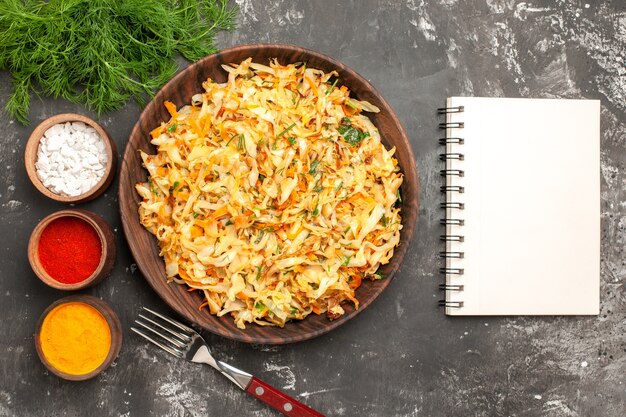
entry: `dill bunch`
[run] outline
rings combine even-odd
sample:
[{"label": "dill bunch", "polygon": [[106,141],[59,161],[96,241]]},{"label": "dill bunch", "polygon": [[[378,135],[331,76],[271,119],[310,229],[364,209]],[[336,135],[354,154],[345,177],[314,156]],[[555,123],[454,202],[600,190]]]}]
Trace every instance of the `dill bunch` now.
[{"label": "dill bunch", "polygon": [[140,105],[177,72],[176,53],[193,62],[215,51],[214,36],[219,30],[232,30],[237,9],[229,6],[226,0],[0,0],[0,68],[11,72],[13,91],[6,105],[7,113],[27,125],[31,93],[65,99],[72,102],[82,103],[99,114],[119,108],[132,96]]}]

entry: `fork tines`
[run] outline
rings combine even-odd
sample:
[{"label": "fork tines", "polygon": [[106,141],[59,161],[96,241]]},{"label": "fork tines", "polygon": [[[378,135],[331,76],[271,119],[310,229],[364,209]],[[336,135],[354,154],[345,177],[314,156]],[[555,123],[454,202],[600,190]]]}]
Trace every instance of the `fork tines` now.
[{"label": "fork tines", "polygon": [[194,335],[197,334],[193,329],[179,322],[145,307],[142,307],[143,312],[134,322],[142,328],[131,327],[132,331],[159,347],[173,355],[178,357],[183,358]]}]

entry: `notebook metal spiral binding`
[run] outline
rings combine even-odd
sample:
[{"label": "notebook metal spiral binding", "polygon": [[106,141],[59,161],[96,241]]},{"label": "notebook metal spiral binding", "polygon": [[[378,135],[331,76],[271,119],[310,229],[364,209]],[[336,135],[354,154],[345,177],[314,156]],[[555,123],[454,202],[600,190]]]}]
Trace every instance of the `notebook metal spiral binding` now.
[{"label": "notebook metal spiral binding", "polygon": [[440,284],[439,287],[440,290],[455,291],[462,291],[464,290],[464,286],[462,285],[452,285]]},{"label": "notebook metal spiral binding", "polygon": [[[446,184],[440,187],[440,192],[446,195],[446,201],[440,204],[440,208],[445,210],[446,215],[440,220],[440,224],[446,227],[447,231],[449,226],[464,226],[464,219],[448,217],[448,210],[460,211],[465,209],[465,203],[457,201],[452,201],[448,198],[452,192],[458,197],[466,191],[464,186],[450,184],[452,177],[462,178],[466,173],[461,169],[452,169],[452,164],[458,161],[464,161],[465,157],[463,153],[456,151],[451,151],[451,147],[456,147],[464,144],[464,138],[446,135],[446,137],[439,139],[439,144],[445,147],[445,151],[439,155],[439,160],[446,163],[445,169],[440,170],[440,175],[445,178]],[[439,253],[439,257],[446,259],[446,267],[440,268],[440,273],[447,277],[451,275],[459,277],[464,274],[463,268],[450,268],[447,259],[464,259],[464,252],[451,250],[447,249]],[[447,115],[451,113],[464,113],[464,106],[437,108],[438,115]],[[464,129],[464,122],[450,122],[448,118],[445,122],[439,123],[439,129]],[[460,284],[446,284],[439,284],[439,289],[446,292],[450,291],[459,292],[464,291],[464,286]],[[463,308],[463,301],[452,301],[443,299],[438,302],[438,306],[449,308]],[[464,236],[456,234],[446,234],[440,236],[441,241],[447,242],[464,242]]]},{"label": "notebook metal spiral binding", "polygon": [[[452,301],[440,300],[439,299],[438,304],[440,307],[459,308],[463,307],[463,301]],[[461,291],[463,290],[458,290]]]}]

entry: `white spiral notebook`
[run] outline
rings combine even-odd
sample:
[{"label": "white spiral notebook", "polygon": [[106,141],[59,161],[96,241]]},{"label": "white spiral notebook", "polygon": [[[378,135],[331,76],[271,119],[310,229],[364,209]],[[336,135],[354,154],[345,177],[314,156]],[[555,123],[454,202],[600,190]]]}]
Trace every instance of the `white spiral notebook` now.
[{"label": "white spiral notebook", "polygon": [[439,112],[445,114],[445,122],[440,124],[447,136],[439,141],[446,147],[441,157],[446,166],[441,173],[446,179],[442,191],[444,195],[445,252],[441,254],[446,263],[441,272],[445,275],[445,299],[440,302],[448,315],[594,315],[599,313],[600,241],[600,101],[587,100],[451,97]]}]

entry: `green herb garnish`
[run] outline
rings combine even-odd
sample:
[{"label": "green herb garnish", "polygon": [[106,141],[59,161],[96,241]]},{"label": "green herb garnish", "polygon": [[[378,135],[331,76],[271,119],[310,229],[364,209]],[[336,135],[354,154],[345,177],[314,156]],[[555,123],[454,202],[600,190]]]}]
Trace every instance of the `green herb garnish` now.
[{"label": "green herb garnish", "polygon": [[263,237],[266,232],[273,232],[274,230],[273,228],[269,227],[265,227],[261,229],[259,235],[255,241],[254,243],[258,245],[261,241]]},{"label": "green herb garnish", "polygon": [[234,224],[232,220],[233,219],[228,219],[226,223],[225,224],[226,226]]},{"label": "green herb garnish", "polygon": [[262,268],[262,266],[257,266],[257,273],[255,279],[256,280],[258,281],[260,277]]},{"label": "green herb garnish", "polygon": [[311,163],[310,171],[309,169],[309,174],[314,175],[317,173],[318,167],[321,161],[320,160],[316,160]]},{"label": "green herb garnish", "polygon": [[345,104],[349,107],[353,109],[357,110],[357,107],[349,101],[346,101]]},{"label": "green herb garnish", "polygon": [[295,123],[293,123],[290,125],[285,129],[277,135],[277,138],[279,138],[289,131],[290,130],[295,126]]},{"label": "green herb garnish", "polygon": [[167,130],[167,131],[171,133],[171,132],[175,132],[177,128],[177,124],[173,123],[175,124],[170,125]]},{"label": "green herb garnish", "polygon": [[289,142],[292,146],[295,145],[296,141],[296,138],[294,137],[289,137],[288,140]]},{"label": "green herb garnish", "polygon": [[342,136],[346,142],[353,146],[356,146],[366,138],[371,135],[367,132],[363,132],[353,127],[348,118],[348,123],[343,123],[345,119],[342,119],[342,124],[336,129]]},{"label": "green herb garnish", "polygon": [[233,139],[239,135],[237,134],[233,134],[230,138],[226,144],[227,147]]},{"label": "green herb garnish", "polygon": [[402,203],[401,192],[400,194],[400,189],[398,189],[396,194],[397,200],[401,203]]},{"label": "green herb garnish", "polygon": [[335,80],[331,86],[326,90],[325,95],[327,95],[331,93],[338,81],[338,79],[335,79]]},{"label": "green herb garnish", "polygon": [[242,133],[239,137],[237,145],[237,149],[240,151],[245,150],[247,151],[245,144],[245,137]]},{"label": "green herb garnish", "polygon": [[130,0],[120,1],[98,0],[8,0],[0,2],[0,70],[11,71],[13,91],[6,104],[6,112],[27,125],[31,94],[59,97],[69,101],[81,103],[98,114],[120,108],[132,97],[141,105],[178,71],[177,54],[193,62],[216,51],[214,37],[218,31],[232,29],[237,9],[230,6],[228,0]]},{"label": "green herb garnish", "polygon": [[172,189],[174,191],[176,191],[177,187],[178,189],[179,184],[178,180],[177,182],[176,180],[173,184]]}]

